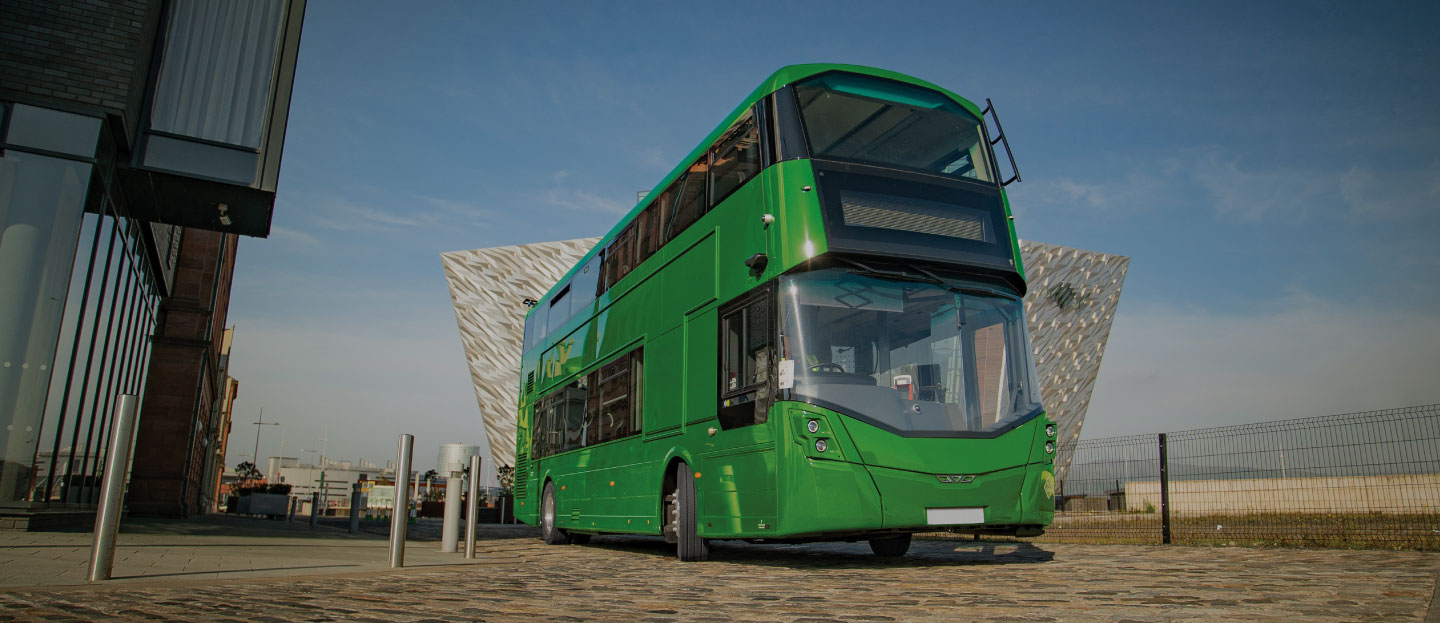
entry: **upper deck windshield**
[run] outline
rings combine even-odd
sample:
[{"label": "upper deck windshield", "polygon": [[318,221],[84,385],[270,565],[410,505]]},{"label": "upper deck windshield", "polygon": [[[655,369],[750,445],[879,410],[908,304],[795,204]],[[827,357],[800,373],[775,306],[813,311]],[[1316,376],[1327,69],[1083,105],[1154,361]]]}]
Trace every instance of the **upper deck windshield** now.
[{"label": "upper deck windshield", "polygon": [[829,269],[783,277],[780,285],[781,357],[795,361],[794,393],[800,397],[905,434],[996,434],[1041,411],[1041,401],[1020,298],[977,291],[954,291],[938,284],[891,280]]},{"label": "upper deck windshield", "polygon": [[847,73],[827,73],[798,84],[795,89],[812,154],[816,157],[904,168],[993,183],[989,146],[983,135],[981,122],[960,105],[944,95],[927,89],[883,79]]}]

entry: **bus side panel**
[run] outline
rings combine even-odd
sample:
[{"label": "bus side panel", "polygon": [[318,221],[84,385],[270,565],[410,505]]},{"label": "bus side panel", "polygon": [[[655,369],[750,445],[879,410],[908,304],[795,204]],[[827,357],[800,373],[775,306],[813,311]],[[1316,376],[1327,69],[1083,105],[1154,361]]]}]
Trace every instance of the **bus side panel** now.
[{"label": "bus side panel", "polygon": [[684,351],[681,365],[683,369],[684,423],[689,424],[715,420],[718,401],[718,379],[717,310],[713,308],[687,317],[684,326]]},{"label": "bus side panel", "polygon": [[667,437],[679,432],[682,419],[682,367],[675,363],[683,361],[684,332],[678,329],[650,339],[645,348],[644,393],[642,401],[643,420],[642,428],[645,438]]},{"label": "bus side panel", "polygon": [[742,186],[722,202],[713,212],[717,229],[723,234],[723,244],[718,247],[719,254],[716,273],[721,300],[728,300],[752,289],[760,282],[743,263],[755,254],[769,251],[767,243],[768,230],[761,220],[761,214],[765,212],[763,201],[763,185],[759,183],[749,183]]},{"label": "bus side panel", "polygon": [[661,276],[663,293],[661,299],[660,317],[665,324],[677,321],[681,317],[715,300],[716,239],[712,232],[676,258]]},{"label": "bus side panel", "polygon": [[766,537],[774,535],[778,522],[777,493],[777,471],[775,445],[770,425],[758,424],[723,432],[724,440],[710,443],[705,446],[722,446],[701,456],[702,478],[697,480],[700,505],[700,534],[707,537],[726,538],[736,536]]}]

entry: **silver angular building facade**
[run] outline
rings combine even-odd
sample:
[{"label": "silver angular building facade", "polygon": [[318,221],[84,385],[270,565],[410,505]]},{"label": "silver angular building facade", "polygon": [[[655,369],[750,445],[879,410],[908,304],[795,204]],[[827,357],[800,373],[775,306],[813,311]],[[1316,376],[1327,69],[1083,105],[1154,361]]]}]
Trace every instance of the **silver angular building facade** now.
[{"label": "silver angular building facade", "polygon": [[[514,465],[517,402],[526,298],[539,298],[573,266],[599,239],[581,239],[451,252],[441,256],[494,465]],[[1058,438],[1064,442],[1079,438],[1128,268],[1128,257],[1022,240],[1021,249],[1029,285],[1025,306],[1048,415],[1059,424]],[[1070,458],[1061,453],[1056,474],[1063,480]]]},{"label": "silver angular building facade", "polygon": [[527,298],[539,299],[586,253],[598,242],[599,237],[489,248],[443,253],[441,257],[488,442],[491,464],[497,466],[514,465],[519,370],[521,359],[526,308],[522,302]]}]

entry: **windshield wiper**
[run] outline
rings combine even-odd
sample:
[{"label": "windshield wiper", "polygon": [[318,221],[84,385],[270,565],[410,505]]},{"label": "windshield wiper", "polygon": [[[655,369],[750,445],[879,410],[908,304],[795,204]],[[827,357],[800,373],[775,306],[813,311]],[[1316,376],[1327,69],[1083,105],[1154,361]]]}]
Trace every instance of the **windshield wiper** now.
[{"label": "windshield wiper", "polygon": [[920,274],[912,274],[903,270],[890,270],[872,267],[852,258],[838,257],[837,259],[852,266],[852,273],[868,276],[924,283],[932,283],[940,286],[953,293],[965,293],[985,296],[1018,299],[1014,294],[998,288],[993,289],[985,285],[972,283],[957,283],[940,276],[924,267],[909,261],[899,260],[903,266]]},{"label": "windshield wiper", "polygon": [[918,282],[924,282],[935,283],[949,288],[953,285],[930,272],[905,262],[906,267],[914,269],[923,274],[921,276],[913,275],[902,270],[887,270],[872,267],[850,258],[840,257],[839,260],[851,265],[859,270],[852,273],[869,276]]}]

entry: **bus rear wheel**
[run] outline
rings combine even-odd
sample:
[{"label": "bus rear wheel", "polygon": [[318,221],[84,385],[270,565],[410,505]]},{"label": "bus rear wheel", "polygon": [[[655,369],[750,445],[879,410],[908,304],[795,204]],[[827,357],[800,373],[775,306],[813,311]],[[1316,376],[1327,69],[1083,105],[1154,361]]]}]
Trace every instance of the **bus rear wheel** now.
[{"label": "bus rear wheel", "polygon": [[569,544],[573,539],[567,532],[556,527],[556,503],[553,485],[547,482],[542,493],[541,516],[541,529],[542,537],[545,543],[550,545]]},{"label": "bus rear wheel", "polygon": [[668,519],[669,526],[667,532],[674,534],[677,546],[677,558],[684,562],[705,561],[708,557],[708,542],[698,535],[698,500],[694,472],[684,463],[678,463],[676,469],[676,489],[672,495],[673,503],[668,505],[670,511]]},{"label": "bus rear wheel", "polygon": [[912,535],[906,532],[905,534],[873,538],[869,539],[870,546],[875,556],[883,558],[897,558],[902,557],[907,553],[912,541]]}]

